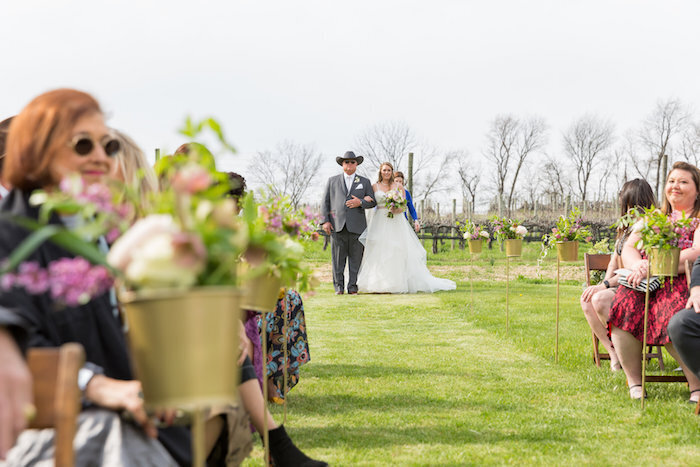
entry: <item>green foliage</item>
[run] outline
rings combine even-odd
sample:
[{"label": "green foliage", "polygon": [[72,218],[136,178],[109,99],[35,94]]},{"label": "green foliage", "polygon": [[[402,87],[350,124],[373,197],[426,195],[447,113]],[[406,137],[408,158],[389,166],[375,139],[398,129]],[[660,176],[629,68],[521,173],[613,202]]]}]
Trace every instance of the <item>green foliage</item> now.
[{"label": "green foliage", "polygon": [[639,231],[640,239],[636,246],[644,250],[649,254],[652,248],[670,249],[675,247],[683,249],[692,246],[692,233],[697,227],[698,223],[698,219],[688,217],[685,212],[679,213],[675,212],[668,216],[655,208],[645,208],[642,219]]}]

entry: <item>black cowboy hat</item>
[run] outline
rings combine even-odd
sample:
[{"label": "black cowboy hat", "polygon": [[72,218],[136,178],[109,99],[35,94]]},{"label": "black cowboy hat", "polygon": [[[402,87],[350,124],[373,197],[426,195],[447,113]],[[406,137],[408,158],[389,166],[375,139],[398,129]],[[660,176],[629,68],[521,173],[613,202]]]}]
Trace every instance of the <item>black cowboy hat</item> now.
[{"label": "black cowboy hat", "polygon": [[356,156],[353,151],[348,151],[341,157],[336,157],[336,161],[339,165],[343,166],[342,165],[345,160],[355,160],[357,161],[357,165],[360,165],[363,161],[364,160],[363,156]]}]

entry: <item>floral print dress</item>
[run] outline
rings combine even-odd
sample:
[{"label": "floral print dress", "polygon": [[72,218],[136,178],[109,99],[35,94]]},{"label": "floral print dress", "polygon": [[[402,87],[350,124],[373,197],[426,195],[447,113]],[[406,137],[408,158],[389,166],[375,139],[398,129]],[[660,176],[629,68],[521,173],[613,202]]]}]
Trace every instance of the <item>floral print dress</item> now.
[{"label": "floral print dress", "polygon": [[[271,380],[275,395],[273,401],[280,404],[284,399],[284,344],[286,339],[289,359],[287,363],[287,393],[299,382],[299,370],[301,366],[310,360],[303,303],[300,294],[292,289],[285,289],[283,295],[278,299],[275,311],[266,313],[267,360],[266,365],[266,375]],[[248,310],[248,319],[246,323],[246,333],[253,343],[254,347],[253,362],[262,388],[262,365],[261,336],[262,332],[260,314]],[[285,315],[287,320],[286,338],[284,333]]]}]

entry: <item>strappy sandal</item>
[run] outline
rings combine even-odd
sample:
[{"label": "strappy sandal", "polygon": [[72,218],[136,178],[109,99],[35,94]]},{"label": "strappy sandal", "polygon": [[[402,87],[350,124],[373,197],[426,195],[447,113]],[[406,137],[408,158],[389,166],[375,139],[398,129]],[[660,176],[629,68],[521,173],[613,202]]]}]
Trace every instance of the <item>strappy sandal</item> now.
[{"label": "strappy sandal", "polygon": [[[629,387],[630,398],[633,400],[641,400],[643,395],[644,398],[647,398],[647,394],[645,392],[642,396],[642,384],[639,384],[630,386]],[[638,390],[635,388],[639,388]]]},{"label": "strappy sandal", "polygon": [[697,390],[690,391],[689,395],[690,397],[688,401],[689,403],[693,404],[697,404],[700,399],[700,396],[699,398],[694,400],[692,397],[694,393],[700,393],[700,389],[695,389]]}]

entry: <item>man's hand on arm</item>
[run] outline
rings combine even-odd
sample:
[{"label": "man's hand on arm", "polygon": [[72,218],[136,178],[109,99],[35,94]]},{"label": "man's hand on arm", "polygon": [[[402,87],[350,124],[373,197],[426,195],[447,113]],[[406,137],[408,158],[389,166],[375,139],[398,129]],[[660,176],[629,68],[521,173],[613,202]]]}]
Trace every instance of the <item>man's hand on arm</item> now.
[{"label": "man's hand on arm", "polygon": [[693,286],[690,291],[690,295],[685,307],[686,308],[693,308],[696,313],[700,313],[700,286]]}]

